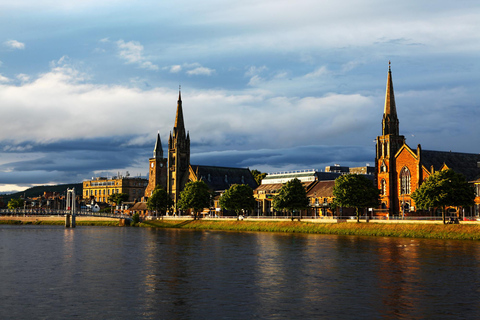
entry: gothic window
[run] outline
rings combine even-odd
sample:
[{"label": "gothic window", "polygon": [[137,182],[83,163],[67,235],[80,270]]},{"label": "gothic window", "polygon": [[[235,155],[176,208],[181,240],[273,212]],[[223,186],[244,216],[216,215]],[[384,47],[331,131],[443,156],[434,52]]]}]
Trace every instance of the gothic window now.
[{"label": "gothic window", "polygon": [[382,195],[386,195],[386,181],[387,180],[383,179],[381,181],[381,193]]},{"label": "gothic window", "polygon": [[410,185],[411,175],[409,169],[406,167],[405,167],[401,170],[400,177],[400,194],[410,194]]},{"label": "gothic window", "polygon": [[382,162],[381,168],[381,172],[386,172],[387,170],[387,168],[384,162]]}]

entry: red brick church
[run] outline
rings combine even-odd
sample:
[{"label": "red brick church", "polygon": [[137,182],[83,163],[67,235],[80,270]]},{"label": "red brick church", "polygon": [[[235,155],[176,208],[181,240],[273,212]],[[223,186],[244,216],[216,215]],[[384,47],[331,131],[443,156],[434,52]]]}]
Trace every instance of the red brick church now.
[{"label": "red brick church", "polygon": [[[422,150],[420,143],[415,150],[405,143],[405,137],[399,134],[399,121],[397,116],[391,70],[389,65],[384,111],[382,123],[382,135],[378,136],[376,142],[376,177],[377,185],[381,193],[381,207],[380,214],[390,216],[417,215],[422,213],[416,212],[416,207],[411,195],[430,175],[437,171],[449,168],[464,175],[468,181],[477,185],[480,181],[480,154],[474,154],[453,152],[433,151]],[[477,192],[476,204],[474,208],[465,208],[464,216],[479,216],[479,196]]]}]

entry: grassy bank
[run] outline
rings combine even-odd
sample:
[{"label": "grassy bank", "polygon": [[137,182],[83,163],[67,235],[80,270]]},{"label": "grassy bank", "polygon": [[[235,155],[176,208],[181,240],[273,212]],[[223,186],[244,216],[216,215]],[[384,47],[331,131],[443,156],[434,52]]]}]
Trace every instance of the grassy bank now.
[{"label": "grassy bank", "polygon": [[[43,220],[39,219],[34,221],[30,221],[20,220],[10,219],[12,220],[0,220],[0,224],[7,225],[65,225],[65,220]],[[93,221],[87,220],[89,221],[76,221],[76,226],[119,226],[119,221]]]},{"label": "grassy bank", "polygon": [[399,237],[435,239],[470,240],[480,240],[480,225],[430,224],[395,224],[359,223],[346,223],[328,224],[301,222],[283,221],[222,221],[202,220],[198,221],[188,220],[184,221],[176,220],[157,220],[155,221],[147,221],[140,224],[140,226],[162,228],[175,228],[205,230],[251,231],[276,232],[304,233],[317,234],[351,235],[366,236]]}]

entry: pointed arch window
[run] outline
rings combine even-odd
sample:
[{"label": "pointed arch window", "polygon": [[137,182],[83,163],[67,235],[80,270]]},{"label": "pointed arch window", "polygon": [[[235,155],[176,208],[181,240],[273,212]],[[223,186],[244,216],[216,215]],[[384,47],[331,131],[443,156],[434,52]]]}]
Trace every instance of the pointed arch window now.
[{"label": "pointed arch window", "polygon": [[387,172],[387,166],[386,166],[384,161],[382,161],[381,170],[381,172]]},{"label": "pointed arch window", "polygon": [[411,175],[409,169],[406,167],[405,167],[401,170],[400,177],[400,194],[410,194],[410,187]]},{"label": "pointed arch window", "polygon": [[382,195],[386,195],[386,181],[387,180],[383,179],[381,181],[381,193]]}]

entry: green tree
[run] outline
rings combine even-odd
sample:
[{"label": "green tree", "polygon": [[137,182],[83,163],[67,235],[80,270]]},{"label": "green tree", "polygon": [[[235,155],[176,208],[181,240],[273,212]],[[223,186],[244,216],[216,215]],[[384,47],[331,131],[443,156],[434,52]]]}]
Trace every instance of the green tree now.
[{"label": "green tree", "polygon": [[234,211],[237,216],[237,221],[239,214],[242,210],[254,210],[256,201],[253,196],[253,191],[251,187],[247,185],[243,184],[233,184],[230,188],[226,190],[220,198],[219,201],[221,208]]},{"label": "green tree", "polygon": [[450,169],[446,170],[438,171],[427,178],[417,190],[411,196],[414,201],[417,208],[428,210],[431,208],[442,208],[442,215],[443,223],[445,223],[445,208],[448,206],[459,206],[466,207],[474,205],[475,192],[473,187],[468,183],[463,175],[455,172]]},{"label": "green tree", "polygon": [[18,199],[11,199],[8,203],[7,205],[8,209],[14,210],[15,209],[20,208],[24,206],[24,200],[20,198],[16,198]]},{"label": "green tree", "polygon": [[177,205],[181,209],[185,210],[192,209],[193,211],[194,219],[198,218],[201,211],[206,208],[210,207],[210,203],[211,193],[207,185],[204,181],[191,181],[186,184],[184,190],[180,194],[180,198]]},{"label": "green tree", "polygon": [[295,179],[289,181],[284,185],[282,187],[277,195],[273,199],[272,203],[275,210],[286,210],[291,213],[292,221],[293,219],[293,212],[296,210],[300,210],[304,209],[308,207],[308,199],[306,194],[306,190],[299,179],[295,178]]},{"label": "green tree", "polygon": [[267,174],[265,173],[263,173],[258,170],[254,169],[255,170],[251,170],[251,172],[254,178],[258,185],[262,185],[261,184],[262,179],[266,177]]},{"label": "green tree", "polygon": [[123,202],[127,201],[129,197],[128,194],[124,193],[114,193],[108,197],[108,201],[111,202],[115,203],[117,205],[121,204]]},{"label": "green tree", "polygon": [[160,186],[156,186],[150,197],[148,198],[147,203],[147,208],[151,211],[155,211],[158,213],[159,211],[164,212],[170,209],[173,205],[173,201],[167,192]]},{"label": "green tree", "polygon": [[360,222],[360,209],[371,207],[377,207],[379,204],[379,197],[380,191],[375,187],[374,183],[363,175],[353,174],[347,174],[339,177],[335,180],[334,189],[333,187],[334,204],[337,206],[355,208],[357,220],[357,222]]}]

